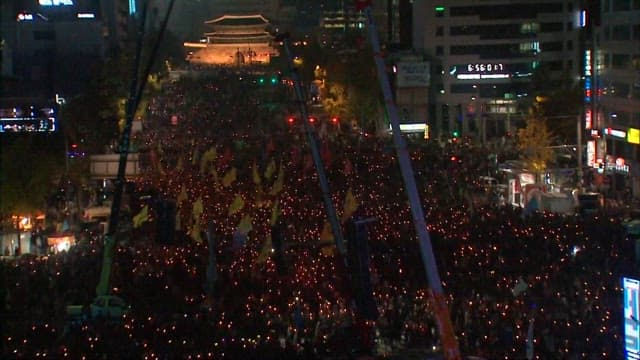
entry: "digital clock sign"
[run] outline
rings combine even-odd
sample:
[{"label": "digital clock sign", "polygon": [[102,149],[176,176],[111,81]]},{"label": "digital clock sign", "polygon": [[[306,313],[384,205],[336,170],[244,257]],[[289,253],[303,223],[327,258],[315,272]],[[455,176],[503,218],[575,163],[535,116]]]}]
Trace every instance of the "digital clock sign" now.
[{"label": "digital clock sign", "polygon": [[451,66],[449,73],[453,76],[460,80],[492,79],[503,79],[510,78],[510,75],[507,71],[507,65],[502,63],[469,63],[467,64]]},{"label": "digital clock sign", "polygon": [[500,63],[491,63],[487,64],[479,63],[474,63],[472,64],[467,64],[466,67],[468,73],[476,73],[497,72],[501,72],[505,70],[504,64]]}]

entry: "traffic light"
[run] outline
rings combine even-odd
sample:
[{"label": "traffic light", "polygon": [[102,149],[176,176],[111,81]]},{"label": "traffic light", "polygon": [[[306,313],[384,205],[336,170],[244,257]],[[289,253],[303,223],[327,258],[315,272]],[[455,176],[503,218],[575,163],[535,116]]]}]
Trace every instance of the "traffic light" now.
[{"label": "traffic light", "polygon": [[261,76],[258,80],[258,83],[261,85],[265,83],[265,79],[262,77]]},{"label": "traffic light", "polygon": [[461,156],[453,155],[450,156],[450,161],[453,163],[462,164],[463,161]]},{"label": "traffic light", "polygon": [[331,119],[331,123],[335,125],[338,125],[339,121],[339,118],[337,116],[333,116]]},{"label": "traffic light", "polygon": [[312,124],[316,122],[316,118],[312,116],[311,115],[308,119],[310,124],[311,123]]},{"label": "traffic light", "polygon": [[271,77],[271,84],[274,85],[278,83],[278,80],[276,76],[275,75]]},{"label": "traffic light", "polygon": [[452,137],[451,141],[456,144],[460,136],[460,132],[458,130],[454,130],[452,133]]},{"label": "traffic light", "polygon": [[287,119],[287,123],[289,124],[293,124],[295,121],[295,117],[291,116],[290,115]]}]

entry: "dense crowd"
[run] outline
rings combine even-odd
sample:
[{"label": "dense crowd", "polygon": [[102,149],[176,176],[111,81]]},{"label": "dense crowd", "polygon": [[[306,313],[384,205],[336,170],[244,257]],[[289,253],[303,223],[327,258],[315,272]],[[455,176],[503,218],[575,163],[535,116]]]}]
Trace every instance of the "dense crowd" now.
[{"label": "dense crowd", "polygon": [[[357,316],[348,272],[333,245],[318,179],[306,140],[297,123],[287,123],[279,95],[269,98],[249,74],[219,71],[214,76],[196,77],[168,83],[149,103],[144,132],[136,138],[148,152],[147,172],[135,183],[140,194],[154,190],[154,198],[173,199],[177,205],[173,243],[157,244],[154,215],[134,229],[128,240],[117,247],[111,283],[114,292],[130,303],[133,309],[121,322],[95,318],[84,322],[69,322],[64,311],[67,304],[88,304],[93,298],[102,263],[101,237],[92,235],[69,251],[46,257],[24,256],[1,264],[0,280],[6,293],[2,323],[2,358],[133,358],[144,359],[206,358],[257,359],[346,357],[359,352],[381,357],[407,349],[439,349],[438,329],[393,144],[388,137],[371,134],[344,125],[317,124],[319,148],[329,181],[333,203],[343,224],[354,214],[375,219],[368,228],[371,282],[379,316],[373,321],[364,321]],[[486,150],[462,142],[442,146],[422,141],[408,145],[445,293],[462,354],[494,359],[520,359],[530,355],[539,359],[622,359],[621,276],[636,274],[633,243],[625,234],[619,218],[602,213],[582,217],[545,213],[522,214],[521,209],[469,200],[478,189],[476,179],[490,171]],[[276,264],[270,229],[280,223],[284,245],[282,263]],[[215,246],[215,276],[207,273],[209,246]],[[145,198],[131,204],[133,213],[154,203]],[[463,160],[450,162],[452,152]]]}]

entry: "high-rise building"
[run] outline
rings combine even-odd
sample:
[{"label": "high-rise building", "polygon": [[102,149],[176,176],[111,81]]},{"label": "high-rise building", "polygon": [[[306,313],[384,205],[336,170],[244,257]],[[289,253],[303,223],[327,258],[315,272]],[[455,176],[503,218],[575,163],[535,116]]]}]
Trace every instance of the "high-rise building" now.
[{"label": "high-rise building", "polygon": [[[640,194],[640,185],[637,181],[640,177],[640,170],[638,166],[640,158],[640,0],[606,0],[601,2],[600,11],[601,22],[593,42],[595,46],[591,49],[593,60],[594,86],[592,114],[594,138],[589,140],[598,144],[592,147],[595,153],[589,154],[594,165],[601,168],[603,173],[622,176],[613,176],[613,185],[618,191],[626,187],[634,188],[634,194]],[[637,182],[623,183],[627,175],[632,175]]]},{"label": "high-rise building", "polygon": [[1,29],[3,63],[2,67],[3,83],[2,96],[40,96],[53,99],[56,93],[71,95],[79,92],[91,75],[94,65],[104,56],[105,48],[100,9],[93,0],[21,1],[2,1]]},{"label": "high-rise building", "polygon": [[491,128],[501,127],[495,131],[503,134],[509,130],[509,125],[519,118],[516,114],[519,100],[527,97],[529,84],[535,70],[543,66],[552,73],[568,72],[577,80],[580,75],[580,10],[576,3],[565,0],[533,0],[480,2],[475,0],[438,1],[426,0],[413,2],[413,48],[431,62],[432,75],[429,94],[430,116],[428,122],[437,135],[445,135],[453,131],[486,136],[487,121],[492,121]]}]

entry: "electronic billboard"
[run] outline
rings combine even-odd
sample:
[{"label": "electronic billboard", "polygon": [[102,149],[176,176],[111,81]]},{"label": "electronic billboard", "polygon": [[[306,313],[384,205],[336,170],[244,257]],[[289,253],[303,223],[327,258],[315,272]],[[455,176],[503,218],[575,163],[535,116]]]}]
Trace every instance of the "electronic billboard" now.
[{"label": "electronic billboard", "polygon": [[622,279],[623,292],[624,326],[625,359],[640,359],[640,325],[639,304],[640,280],[624,277]]},{"label": "electronic billboard", "polygon": [[56,132],[56,109],[53,107],[25,106],[23,107],[17,106],[13,107],[0,108],[0,133],[23,133],[27,132],[46,133]]}]

